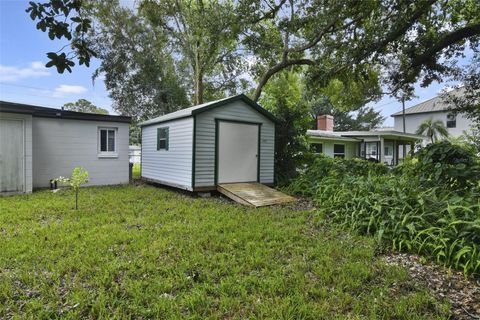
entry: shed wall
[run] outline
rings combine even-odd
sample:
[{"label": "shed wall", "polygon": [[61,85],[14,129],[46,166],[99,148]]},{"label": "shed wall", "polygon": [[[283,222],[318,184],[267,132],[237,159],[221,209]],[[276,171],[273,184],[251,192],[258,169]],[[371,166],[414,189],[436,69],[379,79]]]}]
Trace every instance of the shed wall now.
[{"label": "shed wall", "polygon": [[[32,126],[33,132],[33,188],[48,187],[50,179],[62,176],[69,177],[74,167],[81,166],[89,173],[89,185],[108,185],[129,183],[129,159],[128,155],[129,133],[129,124],[125,123],[47,118],[34,117]],[[103,158],[98,155],[98,127],[117,129],[116,142],[116,152],[119,157],[111,158]]]},{"label": "shed wall", "polygon": [[[162,183],[188,190],[192,190],[192,183],[193,135],[193,117],[180,119],[158,124],[147,126],[142,128],[142,162],[141,173],[142,177]],[[169,150],[157,150],[157,129],[169,127]]]},{"label": "shed wall", "polygon": [[215,175],[215,118],[222,119],[262,123],[261,129],[260,150],[260,183],[274,183],[274,156],[275,134],[275,124],[270,120],[258,112],[242,101],[236,101],[229,104],[196,115],[196,123],[195,178],[195,187],[211,187],[215,185],[214,177]]}]

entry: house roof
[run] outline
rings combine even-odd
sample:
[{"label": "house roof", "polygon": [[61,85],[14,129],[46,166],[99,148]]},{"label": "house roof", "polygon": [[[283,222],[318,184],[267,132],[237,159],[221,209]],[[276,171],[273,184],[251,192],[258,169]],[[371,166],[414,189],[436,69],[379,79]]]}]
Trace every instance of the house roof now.
[{"label": "house roof", "polygon": [[140,126],[146,126],[150,125],[169,121],[177,119],[189,117],[212,109],[218,107],[222,106],[235,101],[242,101],[272,121],[278,124],[278,121],[272,114],[252,100],[243,94],[233,96],[209,102],[183,109],[152,119],[140,123]]},{"label": "house roof", "polygon": [[382,130],[360,131],[334,131],[312,130],[307,130],[307,135],[313,137],[318,137],[324,139],[334,140],[357,141],[361,141],[363,137],[373,137],[394,138],[408,140],[421,140],[425,138],[424,136],[409,133],[405,133],[397,131],[391,130]]},{"label": "house roof", "polygon": [[10,102],[4,101],[0,101],[0,112],[16,113],[25,114],[30,114],[35,117],[58,118],[62,119],[81,120],[101,121],[131,123],[131,117],[126,116],[108,115],[89,113],[70,111],[60,109],[43,107],[31,105]]},{"label": "house roof", "polygon": [[[442,111],[449,110],[451,106],[447,103],[446,99],[447,95],[446,92],[435,97],[408,108],[405,109],[405,114],[412,114],[423,113],[438,112]],[[460,88],[452,91],[447,94],[451,94],[458,96],[463,94],[465,89],[464,88]],[[402,110],[391,115],[393,117],[398,116],[402,116]]]},{"label": "house roof", "polygon": [[320,130],[307,130],[307,136],[321,138],[327,140],[338,140],[356,142],[362,141],[360,140],[355,138],[347,137],[343,137],[339,134],[338,133],[340,132],[335,132]]}]

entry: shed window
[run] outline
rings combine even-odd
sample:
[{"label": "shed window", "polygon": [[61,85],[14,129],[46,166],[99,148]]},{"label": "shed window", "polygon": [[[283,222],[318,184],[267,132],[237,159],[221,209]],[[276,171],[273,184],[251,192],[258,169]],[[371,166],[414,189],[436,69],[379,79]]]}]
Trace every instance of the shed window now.
[{"label": "shed window", "polygon": [[323,153],[323,144],[319,143],[315,143],[311,144],[311,151],[317,154],[319,154]]},{"label": "shed window", "polygon": [[448,114],[447,116],[447,120],[446,122],[447,128],[456,128],[456,115],[454,114]]},{"label": "shed window", "polygon": [[168,150],[169,148],[169,128],[167,127],[163,127],[165,128],[158,128],[157,131],[157,150]]},{"label": "shed window", "polygon": [[345,145],[343,144],[334,144],[334,157],[337,158],[345,158]]},{"label": "shed window", "polygon": [[98,129],[99,135],[99,146],[98,148],[100,157],[101,156],[116,156],[116,136],[117,128],[100,128]]}]

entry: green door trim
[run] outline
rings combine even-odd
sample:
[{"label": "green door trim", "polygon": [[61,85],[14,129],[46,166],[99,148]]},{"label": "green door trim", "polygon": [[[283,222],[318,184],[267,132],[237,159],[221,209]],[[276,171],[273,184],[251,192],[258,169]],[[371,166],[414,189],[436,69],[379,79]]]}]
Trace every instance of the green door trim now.
[{"label": "green door trim", "polygon": [[218,148],[219,140],[219,122],[226,122],[243,124],[258,125],[258,140],[257,161],[257,182],[260,182],[260,162],[261,156],[260,158],[261,142],[261,128],[263,123],[259,122],[255,122],[236,120],[217,118],[215,118],[215,159],[214,178],[214,182],[215,186],[218,185],[218,160],[219,152]]},{"label": "green door trim", "polygon": [[196,116],[193,116],[193,133],[192,140],[193,138],[192,155],[192,173],[191,182],[192,190],[194,190],[195,186],[195,177],[196,157]]}]

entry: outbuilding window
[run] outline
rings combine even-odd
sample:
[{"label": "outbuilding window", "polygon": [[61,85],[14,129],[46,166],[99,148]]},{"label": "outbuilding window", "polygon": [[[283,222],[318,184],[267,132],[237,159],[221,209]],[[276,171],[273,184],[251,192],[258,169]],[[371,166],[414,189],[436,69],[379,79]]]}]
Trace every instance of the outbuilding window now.
[{"label": "outbuilding window", "polygon": [[157,131],[157,150],[168,150],[169,148],[169,128],[167,127],[163,127],[165,128],[158,128]]},{"label": "outbuilding window", "polygon": [[447,114],[447,120],[446,122],[447,128],[456,128],[456,115],[454,114]]},{"label": "outbuilding window", "polygon": [[116,138],[117,128],[98,128],[98,149],[100,157],[117,157],[116,148]]},{"label": "outbuilding window", "polygon": [[334,158],[345,158],[345,145],[343,144],[334,144]]}]

